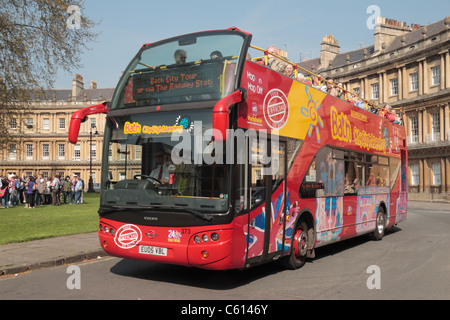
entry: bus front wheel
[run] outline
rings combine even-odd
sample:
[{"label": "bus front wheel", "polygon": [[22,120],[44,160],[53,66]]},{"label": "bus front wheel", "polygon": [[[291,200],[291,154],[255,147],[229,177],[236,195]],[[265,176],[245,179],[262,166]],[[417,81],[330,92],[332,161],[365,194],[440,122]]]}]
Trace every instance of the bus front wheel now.
[{"label": "bus front wheel", "polygon": [[292,243],[292,250],[290,256],[286,257],[284,263],[287,268],[292,269],[297,269],[302,267],[306,262],[307,257],[308,235],[308,228],[306,222],[301,222],[296,226],[295,232]]},{"label": "bus front wheel", "polygon": [[376,221],[376,226],[375,231],[374,231],[372,236],[374,240],[378,241],[382,239],[383,238],[386,224],[386,218],[383,207],[380,206],[377,212]]}]

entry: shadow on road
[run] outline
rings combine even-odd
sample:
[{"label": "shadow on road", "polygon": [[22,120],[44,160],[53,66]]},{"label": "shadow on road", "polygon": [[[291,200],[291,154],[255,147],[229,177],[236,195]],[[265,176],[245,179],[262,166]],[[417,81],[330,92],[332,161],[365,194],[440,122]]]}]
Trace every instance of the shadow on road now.
[{"label": "shadow on road", "polygon": [[[242,270],[213,271],[174,265],[145,261],[122,259],[117,264],[112,267],[110,271],[116,275],[160,282],[172,283],[186,286],[197,287],[216,290],[230,290],[247,284],[262,278],[282,272],[292,272],[291,270],[287,270],[277,261],[248,269]],[[332,244],[316,249],[316,257],[308,262],[320,259],[324,259],[329,256],[337,254],[343,251],[348,250],[372,240],[367,236],[362,236]],[[394,227],[386,232],[385,237],[402,230],[398,227]]]},{"label": "shadow on road", "polygon": [[186,267],[145,261],[140,261],[123,259],[112,267],[110,271],[115,274],[127,277],[131,277],[146,280],[173,283],[181,285],[197,287],[216,290],[228,290],[239,287],[259,279],[286,270],[276,262],[267,264],[244,270],[237,270],[217,271]]},{"label": "shadow on road", "polygon": [[[366,234],[367,235],[362,235],[357,237],[342,241],[327,245],[316,249],[316,256],[312,261],[320,259],[325,258],[353,248],[364,244],[368,242],[373,241],[370,235]],[[397,232],[403,230],[396,226],[395,226],[385,231],[384,237],[388,237],[393,234]]]}]

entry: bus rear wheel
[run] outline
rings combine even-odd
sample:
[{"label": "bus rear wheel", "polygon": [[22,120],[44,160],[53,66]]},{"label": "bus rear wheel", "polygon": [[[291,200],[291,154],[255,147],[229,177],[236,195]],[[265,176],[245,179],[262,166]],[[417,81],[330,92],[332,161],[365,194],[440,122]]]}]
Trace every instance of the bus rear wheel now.
[{"label": "bus rear wheel", "polygon": [[380,206],[377,212],[376,221],[376,226],[375,231],[374,231],[372,236],[374,240],[378,241],[382,239],[383,238],[386,224],[386,218],[383,207]]},{"label": "bus rear wheel", "polygon": [[302,267],[306,262],[307,257],[308,235],[308,228],[306,222],[300,222],[297,226],[295,232],[292,243],[292,250],[290,256],[286,257],[284,263],[285,267],[292,269],[297,269]]}]

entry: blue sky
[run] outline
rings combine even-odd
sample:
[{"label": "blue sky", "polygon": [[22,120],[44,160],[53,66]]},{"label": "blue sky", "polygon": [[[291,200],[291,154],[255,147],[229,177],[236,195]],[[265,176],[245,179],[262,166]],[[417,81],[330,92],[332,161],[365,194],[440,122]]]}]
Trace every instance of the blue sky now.
[{"label": "blue sky", "polygon": [[92,79],[97,82],[99,88],[112,88],[116,86],[121,73],[143,43],[153,42],[181,34],[213,29],[222,29],[235,26],[254,35],[252,44],[264,48],[272,44],[287,51],[291,61],[298,62],[301,56],[307,58],[319,57],[322,37],[332,33],[339,42],[342,53],[373,44],[373,30],[367,27],[367,21],[373,19],[374,11],[366,12],[371,5],[379,7],[381,17],[423,25],[435,22],[450,14],[450,0],[338,0],[334,1],[326,0],[277,0],[269,1],[242,0],[210,1],[200,0],[190,1],[170,0],[166,1],[144,0],[85,0],[85,4],[80,13],[102,23],[95,30],[100,33],[96,42],[89,44],[90,49],[82,54],[82,68],[76,69],[70,74],[63,71],[59,73],[55,83],[55,89],[70,89],[75,72],[83,76],[86,88]]}]

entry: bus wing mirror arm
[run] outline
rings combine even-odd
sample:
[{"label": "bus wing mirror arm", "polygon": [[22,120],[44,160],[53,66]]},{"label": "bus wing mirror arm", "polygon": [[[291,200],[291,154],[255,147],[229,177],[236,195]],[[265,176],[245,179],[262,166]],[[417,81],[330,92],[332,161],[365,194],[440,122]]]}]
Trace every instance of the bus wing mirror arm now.
[{"label": "bus wing mirror arm", "polygon": [[216,141],[220,141],[225,142],[227,139],[227,129],[229,129],[229,114],[231,110],[230,107],[239,102],[245,101],[247,97],[247,93],[246,89],[241,88],[228,95],[217,102],[213,109],[213,119],[214,139]]},{"label": "bus wing mirror arm", "polygon": [[74,144],[77,142],[81,123],[87,121],[88,115],[104,113],[108,113],[109,107],[109,102],[103,102],[103,103],[83,108],[77,111],[72,115],[70,123],[69,130],[68,138],[70,143]]}]

